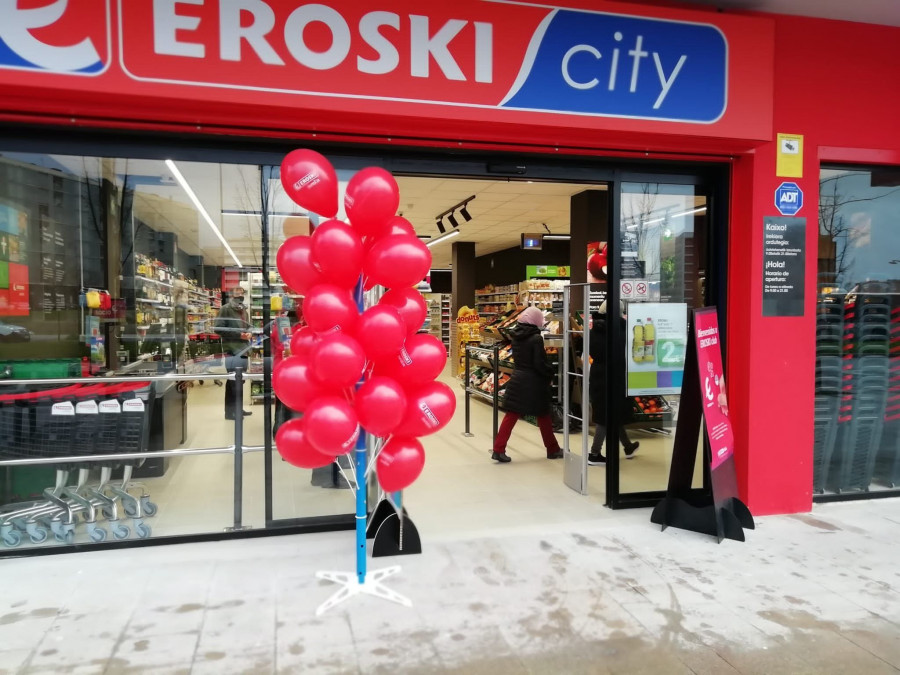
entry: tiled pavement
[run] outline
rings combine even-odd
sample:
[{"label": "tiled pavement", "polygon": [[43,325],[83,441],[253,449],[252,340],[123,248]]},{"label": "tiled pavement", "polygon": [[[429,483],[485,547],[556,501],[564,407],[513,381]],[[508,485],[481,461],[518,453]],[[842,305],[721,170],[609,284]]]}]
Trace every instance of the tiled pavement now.
[{"label": "tiled pavement", "polygon": [[900,669],[900,570],[896,555],[900,538],[900,499],[818,506],[812,514],[761,518],[746,543],[722,542],[671,528],[662,533],[649,523],[648,511],[632,511],[588,525],[534,529],[519,527],[492,537],[445,538],[424,531],[423,555],[370,561],[372,569],[400,563],[404,570],[388,583],[413,601],[412,609],[361,596],[317,618],[314,609],[332,593],[333,586],[314,577],[317,569],[352,569],[353,533],[344,532],[0,560],[0,672],[17,673],[443,673],[895,673]]}]

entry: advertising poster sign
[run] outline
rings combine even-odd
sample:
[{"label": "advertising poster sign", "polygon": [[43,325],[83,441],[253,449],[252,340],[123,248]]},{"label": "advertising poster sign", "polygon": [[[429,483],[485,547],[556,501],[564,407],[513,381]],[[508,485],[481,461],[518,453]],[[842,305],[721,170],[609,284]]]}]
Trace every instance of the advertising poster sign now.
[{"label": "advertising poster sign", "polygon": [[605,241],[589,242],[587,248],[587,266],[588,270],[587,279],[587,283],[598,283],[606,281],[607,269],[607,247]]},{"label": "advertising poster sign", "polygon": [[699,382],[702,400],[702,408],[711,450],[711,462],[710,467],[713,471],[733,454],[734,439],[731,425],[728,415],[728,404],[723,371],[717,315],[715,311],[701,311],[695,313],[695,336],[697,348]]},{"label": "advertising poster sign", "polygon": [[628,303],[626,352],[627,374],[627,396],[677,394],[681,392],[687,341],[687,319],[688,311],[686,303]]}]

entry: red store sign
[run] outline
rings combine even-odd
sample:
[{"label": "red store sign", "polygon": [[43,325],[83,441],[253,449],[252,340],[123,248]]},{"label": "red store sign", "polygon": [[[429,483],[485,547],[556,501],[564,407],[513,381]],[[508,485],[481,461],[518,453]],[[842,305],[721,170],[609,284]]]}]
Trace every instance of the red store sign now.
[{"label": "red store sign", "polygon": [[597,1],[583,7],[557,7],[520,2],[464,0],[450,4],[391,0],[370,3],[249,0],[58,0],[18,0],[17,8],[0,25],[0,83],[175,98],[187,101],[328,109],[533,122],[563,115],[583,126],[605,125],[637,130],[685,133],[685,125],[695,126],[694,134],[739,138],[769,138],[771,129],[771,23],[763,19]]}]

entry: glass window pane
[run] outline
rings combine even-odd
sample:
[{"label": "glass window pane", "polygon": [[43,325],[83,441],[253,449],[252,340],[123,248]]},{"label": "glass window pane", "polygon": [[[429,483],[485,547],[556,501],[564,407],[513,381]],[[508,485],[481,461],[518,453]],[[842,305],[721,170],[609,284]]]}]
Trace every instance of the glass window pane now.
[{"label": "glass window pane", "polygon": [[[620,493],[666,490],[679,407],[683,365],[686,346],[689,310],[705,305],[706,281],[705,261],[708,236],[707,196],[695,186],[652,183],[623,183],[621,198],[621,232],[622,306],[618,308],[619,324],[625,335],[626,378],[622,417],[618,419],[622,458],[628,460],[620,462]],[[702,462],[695,463],[694,485],[702,486]],[[697,445],[702,453],[701,438]]]},{"label": "glass window pane", "polygon": [[816,380],[815,399],[814,492],[844,493],[892,488],[900,484],[900,171],[895,168],[857,170],[822,168],[820,175],[818,290],[816,318]]}]

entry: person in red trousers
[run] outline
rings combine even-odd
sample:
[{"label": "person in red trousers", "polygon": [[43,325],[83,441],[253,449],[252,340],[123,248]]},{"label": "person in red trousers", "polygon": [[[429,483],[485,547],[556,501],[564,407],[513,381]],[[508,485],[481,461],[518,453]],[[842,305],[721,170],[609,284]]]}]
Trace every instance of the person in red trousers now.
[{"label": "person in red trousers", "polygon": [[563,453],[553,432],[551,416],[551,383],[553,371],[546,359],[541,329],[544,323],[543,313],[536,307],[529,307],[522,311],[517,320],[517,326],[511,331],[514,371],[506,388],[504,407],[506,411],[495,440],[491,458],[498,462],[505,463],[512,460],[506,452],[506,446],[513,428],[522,415],[536,415],[548,459],[562,458]]}]

